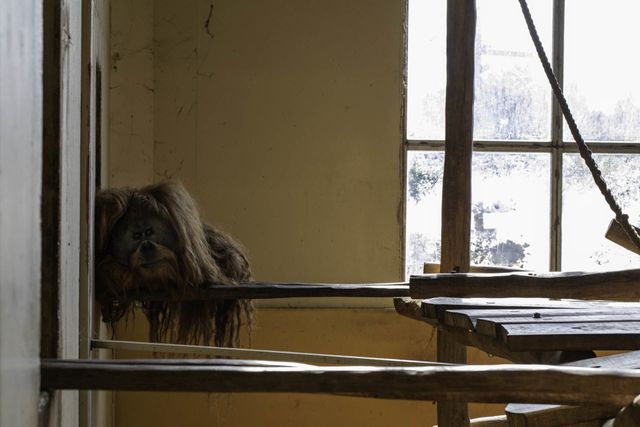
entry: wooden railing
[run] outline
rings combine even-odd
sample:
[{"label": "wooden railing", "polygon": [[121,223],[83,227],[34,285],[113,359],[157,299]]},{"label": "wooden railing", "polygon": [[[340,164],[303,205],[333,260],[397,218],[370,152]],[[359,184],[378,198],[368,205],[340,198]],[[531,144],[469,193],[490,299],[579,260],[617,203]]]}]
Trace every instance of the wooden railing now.
[{"label": "wooden railing", "polygon": [[420,400],[454,399],[463,401],[492,403],[513,402],[614,405],[621,407],[632,402],[640,391],[640,372],[629,369],[607,369],[536,365],[451,366],[445,367],[322,367],[293,363],[244,361],[209,359],[188,360],[180,359],[170,360],[141,359],[111,361],[43,360],[41,364],[41,384],[44,389],[212,392],[250,392],[317,393],[393,399]]}]

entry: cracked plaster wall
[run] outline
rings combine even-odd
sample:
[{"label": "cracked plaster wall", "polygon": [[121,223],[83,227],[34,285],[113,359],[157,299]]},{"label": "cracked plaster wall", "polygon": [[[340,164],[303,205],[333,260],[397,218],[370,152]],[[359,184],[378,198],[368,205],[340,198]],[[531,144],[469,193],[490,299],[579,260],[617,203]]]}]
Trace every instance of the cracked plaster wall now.
[{"label": "cracked plaster wall", "polygon": [[107,179],[110,186],[131,186],[148,184],[154,181],[153,167],[154,117],[154,75],[153,64],[154,36],[153,32],[154,18],[154,0],[110,0],[110,45],[111,57],[109,75],[109,140],[105,162],[108,168]]}]

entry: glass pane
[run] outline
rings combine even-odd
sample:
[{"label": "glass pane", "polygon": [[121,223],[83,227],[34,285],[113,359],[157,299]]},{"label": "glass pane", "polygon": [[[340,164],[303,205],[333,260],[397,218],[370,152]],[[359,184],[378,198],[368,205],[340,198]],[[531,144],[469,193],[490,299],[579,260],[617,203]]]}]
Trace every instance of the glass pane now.
[{"label": "glass pane", "polygon": [[409,0],[408,25],[408,62],[407,119],[407,139],[444,140],[444,117],[446,70],[446,0]]},{"label": "glass pane", "polygon": [[[476,62],[475,97],[475,139],[504,140],[548,140],[550,136],[550,90],[531,41],[518,2],[510,0],[478,0],[477,5]],[[446,73],[446,0],[409,0],[408,37],[407,139],[443,140],[445,135],[444,120]],[[550,52],[552,0],[530,0],[529,5],[546,49]]]},{"label": "glass pane", "polygon": [[[530,37],[518,2],[509,0],[478,0],[477,5],[477,18],[475,92],[475,102],[474,139],[483,140],[550,140],[550,88]],[[552,18],[552,2],[548,0],[530,0],[528,4],[545,48],[550,56]]]},{"label": "glass pane", "polygon": [[550,159],[548,154],[530,154],[475,153],[473,159],[473,182],[471,240],[471,264],[508,266],[536,270],[549,271],[549,247],[550,187],[549,183]]},{"label": "glass pane", "polygon": [[422,274],[424,262],[439,262],[440,256],[441,210],[444,152],[417,152],[409,151],[408,156],[406,227],[406,275]]},{"label": "glass pane", "polygon": [[[636,0],[566,0],[565,79],[565,92],[573,114],[584,139],[594,141],[640,141],[640,52],[637,47],[640,36],[640,27],[637,20],[640,15],[640,3]],[[574,140],[565,125],[564,140]]]},{"label": "glass pane", "polygon": [[[637,255],[607,240],[604,236],[608,226],[614,216],[593,181],[591,175],[578,154],[566,154],[564,158],[563,191],[562,252],[562,270],[612,270],[630,268],[636,268],[639,259]],[[636,226],[640,225],[640,155],[612,155],[602,154],[594,156],[604,177],[624,212],[629,215],[630,222]]]}]

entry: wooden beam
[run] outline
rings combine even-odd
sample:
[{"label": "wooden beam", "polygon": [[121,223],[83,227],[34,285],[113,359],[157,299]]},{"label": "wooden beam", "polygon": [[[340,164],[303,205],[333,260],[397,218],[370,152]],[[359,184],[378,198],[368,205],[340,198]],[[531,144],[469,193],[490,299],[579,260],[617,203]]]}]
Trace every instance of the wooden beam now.
[{"label": "wooden beam", "polygon": [[473,112],[474,58],[476,14],[475,0],[447,0],[447,76],[445,118],[445,160],[443,176],[441,270],[445,272],[455,271],[466,272],[470,265],[471,178],[471,169],[473,138]]},{"label": "wooden beam", "polygon": [[165,293],[152,292],[144,289],[134,293],[130,292],[120,300],[132,300],[147,301],[160,300],[164,301],[173,300],[200,300],[223,299],[269,299],[302,297],[306,298],[317,297],[354,297],[377,298],[407,297],[409,293],[409,283],[341,284],[284,283],[264,282],[248,282],[235,285],[225,285],[211,284],[208,288],[196,289],[187,289],[183,294],[175,295],[169,295]]},{"label": "wooden beam", "polygon": [[480,273],[456,274],[436,274],[412,276],[410,280],[410,297],[417,299],[436,297],[484,297],[488,298],[517,297],[571,298],[582,299],[605,299],[627,301],[637,301],[640,297],[640,269],[605,272],[585,273],[581,272],[561,273],[507,273],[485,274]]},{"label": "wooden beam", "polygon": [[43,360],[41,364],[42,389],[84,389],[148,391],[322,393],[391,399],[424,400],[458,399],[465,401],[494,403],[503,402],[520,402],[574,404],[609,404],[623,406],[632,401],[640,388],[640,372],[633,370],[619,370],[531,365],[458,366],[452,367],[318,367],[309,365],[213,359],[203,360],[154,360],[113,361]]},{"label": "wooden beam", "polygon": [[[619,411],[619,406],[615,405],[569,406],[532,404],[510,404],[504,409],[511,425],[531,427],[564,426],[569,425],[573,426],[577,423],[597,421],[615,416]],[[609,369],[640,369],[640,351],[636,351],[576,361],[568,363],[564,366],[591,367]]]},{"label": "wooden beam", "polygon": [[[606,238],[615,243],[637,254],[640,254],[640,248],[637,247],[629,237],[624,230],[621,224],[617,221],[614,218],[610,223],[605,235]],[[640,228],[634,227],[639,234],[640,232]]]},{"label": "wooden beam", "polygon": [[[476,0],[447,0],[447,67],[446,71],[447,79],[445,107],[445,155],[443,183],[441,243],[441,272],[448,272],[452,271],[465,272],[469,270],[470,262],[471,185],[471,169],[473,142],[474,57],[476,24]],[[438,405],[438,424],[451,427],[468,426],[469,422],[466,403],[440,401]],[[442,330],[438,332],[438,361],[443,362],[466,363],[466,348],[448,337]]]}]

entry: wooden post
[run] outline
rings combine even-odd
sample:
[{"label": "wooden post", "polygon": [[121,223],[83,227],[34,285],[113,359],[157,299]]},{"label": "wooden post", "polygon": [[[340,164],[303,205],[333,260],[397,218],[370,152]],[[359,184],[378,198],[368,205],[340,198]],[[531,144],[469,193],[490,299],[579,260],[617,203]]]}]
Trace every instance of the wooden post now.
[{"label": "wooden post", "polygon": [[[476,7],[475,0],[447,0],[447,79],[445,117],[445,159],[443,185],[441,241],[442,241],[441,264],[441,272],[467,272],[470,264],[471,177],[471,167],[473,140],[473,110],[474,56],[476,16]],[[440,426],[456,427],[469,425],[466,403],[451,401],[439,401],[438,406],[438,422]],[[438,336],[438,362],[466,363],[466,347],[455,342],[440,330]]]}]

